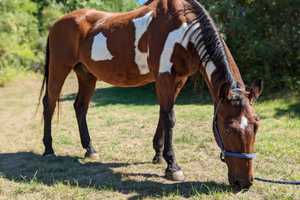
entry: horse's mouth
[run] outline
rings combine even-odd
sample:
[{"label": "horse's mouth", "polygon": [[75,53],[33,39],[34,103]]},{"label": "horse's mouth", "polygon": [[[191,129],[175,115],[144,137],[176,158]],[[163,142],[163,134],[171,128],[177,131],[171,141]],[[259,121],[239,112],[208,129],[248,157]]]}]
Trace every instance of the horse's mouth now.
[{"label": "horse's mouth", "polygon": [[245,192],[249,191],[250,188],[252,184],[241,186],[243,185],[238,184],[234,184],[233,186],[232,184],[233,190],[233,191],[237,193],[238,192]]},{"label": "horse's mouth", "polygon": [[229,182],[232,187],[234,192],[247,192],[250,188],[252,186],[253,182],[244,182],[237,179],[235,181],[233,178],[229,178]]}]

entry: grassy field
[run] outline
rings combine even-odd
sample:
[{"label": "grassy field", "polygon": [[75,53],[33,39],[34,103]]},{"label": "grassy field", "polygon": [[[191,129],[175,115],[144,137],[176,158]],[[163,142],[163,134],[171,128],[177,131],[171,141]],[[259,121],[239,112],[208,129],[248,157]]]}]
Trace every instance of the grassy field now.
[{"label": "grassy field", "polygon": [[[33,75],[10,83],[0,91],[0,199],[28,199],[32,200],[49,199],[179,199],[187,198],[202,199],[300,199],[300,187],[286,186],[255,182],[254,186],[246,193],[233,194],[227,180],[227,170],[225,165],[218,160],[219,151],[215,143],[211,129],[212,113],[212,106],[208,98],[186,91],[180,96],[176,107],[177,121],[175,132],[175,144],[178,162],[183,169],[187,180],[183,182],[171,182],[162,178],[166,165],[152,165],[151,161],[154,154],[152,147],[152,138],[156,127],[159,109],[155,101],[154,89],[151,85],[146,87],[133,89],[121,89],[112,87],[103,83],[99,83],[89,111],[88,122],[94,145],[99,154],[99,160],[91,161],[83,159],[84,152],[80,145],[79,134],[72,105],[74,100],[77,88],[77,84],[73,74],[67,81],[63,91],[59,124],[55,115],[53,126],[54,147],[58,157],[52,158],[43,158],[41,107],[36,117],[34,114],[41,82],[41,77]],[[300,180],[300,103],[298,94],[289,95],[283,90],[274,101],[272,97],[264,97],[256,104],[256,108],[262,120],[256,144],[258,156],[255,162],[256,175],[270,178]]]}]

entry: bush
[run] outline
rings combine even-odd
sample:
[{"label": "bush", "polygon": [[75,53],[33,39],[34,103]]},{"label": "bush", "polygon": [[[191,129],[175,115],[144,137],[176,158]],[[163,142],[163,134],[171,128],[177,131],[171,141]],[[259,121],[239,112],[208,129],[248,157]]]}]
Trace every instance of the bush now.
[{"label": "bush", "polygon": [[219,24],[226,38],[227,42],[236,58],[243,76],[247,80],[254,79],[258,77],[263,78],[270,89],[286,88],[294,89],[300,86],[300,33],[299,20],[300,16],[298,10],[300,2],[292,0],[271,0],[267,1],[249,0],[242,0],[236,1],[228,0],[220,1],[206,0],[205,4]]},{"label": "bush", "polygon": [[25,0],[21,3],[17,0],[2,0],[0,3],[0,55],[0,69],[6,67],[33,67],[35,62],[37,61],[36,53],[37,44],[36,42],[39,38],[39,34],[37,30],[37,21],[33,14],[36,10],[36,5],[29,0]]},{"label": "bush", "polygon": [[3,86],[5,82],[11,79],[16,70],[30,69],[35,71],[42,70],[44,63],[44,59],[45,49],[49,27],[60,17],[65,13],[80,8],[97,8],[103,10],[111,10],[122,11],[134,8],[136,4],[134,0],[125,0],[121,1],[117,0],[107,0],[103,1],[95,0],[44,0],[0,0],[0,84]]}]

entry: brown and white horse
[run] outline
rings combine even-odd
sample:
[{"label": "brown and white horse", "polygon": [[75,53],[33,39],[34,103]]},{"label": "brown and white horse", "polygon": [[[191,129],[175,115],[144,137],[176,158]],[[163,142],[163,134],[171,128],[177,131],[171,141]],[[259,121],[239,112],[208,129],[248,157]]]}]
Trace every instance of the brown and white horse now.
[{"label": "brown and white horse", "polygon": [[[213,100],[214,105],[218,108],[216,112],[216,121],[224,147],[225,151],[244,153],[252,153],[254,149],[255,136],[258,126],[258,121],[251,103],[260,95],[262,88],[262,83],[257,80],[251,88],[246,88],[242,79],[238,68],[228,48],[218,32],[211,18],[205,9],[195,0],[149,0],[145,5],[127,13],[112,13],[86,9],[78,10],[64,16],[54,24],[50,31],[48,40],[44,82],[46,89],[43,100],[44,110],[44,136],[43,140],[45,147],[44,155],[55,154],[52,147],[51,126],[52,116],[64,82],[71,70],[75,71],[78,77],[79,91],[74,105],[83,148],[86,149],[86,157],[95,157],[96,152],[92,145],[86,121],[86,116],[90,100],[95,88],[96,81],[100,80],[119,87],[132,87],[141,86],[152,82],[156,83],[156,91],[160,106],[159,120],[153,142],[153,146],[156,153],[153,159],[153,163],[160,163],[163,157],[167,163],[166,177],[173,180],[183,180],[184,176],[175,158],[172,141],[175,122],[174,107],[175,100],[190,75],[200,71],[206,81]],[[252,160],[233,157],[225,157],[225,161],[228,167],[229,182],[240,189],[249,188],[253,181],[253,171]]]}]

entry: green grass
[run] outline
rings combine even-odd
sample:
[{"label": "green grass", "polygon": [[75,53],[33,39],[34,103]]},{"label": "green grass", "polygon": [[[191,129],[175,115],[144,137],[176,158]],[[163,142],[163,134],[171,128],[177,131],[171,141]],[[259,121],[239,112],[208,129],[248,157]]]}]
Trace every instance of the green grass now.
[{"label": "green grass", "polygon": [[[182,182],[175,182],[167,181],[163,177],[165,165],[152,165],[151,161],[154,154],[152,147],[152,138],[157,124],[159,107],[157,105],[152,85],[140,88],[122,89],[99,83],[88,114],[88,122],[94,145],[99,154],[99,160],[93,161],[83,159],[84,151],[81,147],[78,130],[72,104],[77,90],[77,85],[73,74],[67,81],[63,91],[59,124],[55,114],[53,125],[53,138],[55,151],[58,156],[54,158],[46,158],[40,157],[43,151],[42,136],[41,107],[37,116],[34,116],[41,80],[38,76],[32,75],[12,82],[0,90],[0,199],[180,199],[186,198],[199,199],[300,199],[300,191],[299,187],[277,185],[255,182],[254,186],[246,193],[234,194],[228,184],[226,167],[218,158],[219,150],[215,143],[211,129],[212,113],[213,109],[209,97],[197,95],[186,89],[179,98],[176,108],[175,144],[177,159],[186,176],[186,180]],[[280,179],[300,180],[300,106],[299,95],[292,94],[283,98],[277,95],[264,97],[256,104],[256,109],[262,120],[256,143],[258,157],[255,161],[255,171],[258,176]]]},{"label": "green grass", "polygon": [[7,67],[5,67],[0,69],[0,88],[3,87],[8,84],[12,81],[19,78],[28,76],[29,74],[33,74],[23,68]]}]

